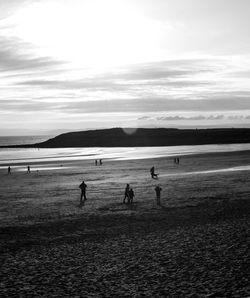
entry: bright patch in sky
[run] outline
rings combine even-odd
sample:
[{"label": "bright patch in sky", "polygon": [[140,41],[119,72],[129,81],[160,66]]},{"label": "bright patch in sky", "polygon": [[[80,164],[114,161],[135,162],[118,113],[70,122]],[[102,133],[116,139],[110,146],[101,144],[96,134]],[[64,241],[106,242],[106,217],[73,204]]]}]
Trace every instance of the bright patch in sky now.
[{"label": "bright patch in sky", "polygon": [[250,127],[250,36],[248,30],[250,26],[250,0],[188,0],[50,0],[12,0],[0,2],[0,134],[31,134],[52,131],[77,130],[118,126],[129,127]]},{"label": "bright patch in sky", "polygon": [[22,39],[33,44],[37,49],[41,55],[50,55],[73,63],[78,67],[94,67],[98,68],[122,65],[130,63],[136,63],[150,59],[160,58],[158,46],[163,35],[164,27],[161,23],[154,20],[147,19],[135,11],[124,2],[114,1],[87,1],[75,0],[73,3],[68,1],[48,2],[40,2],[32,4],[24,9],[17,12],[13,17],[13,23],[17,22],[18,26],[14,27],[13,32]]}]

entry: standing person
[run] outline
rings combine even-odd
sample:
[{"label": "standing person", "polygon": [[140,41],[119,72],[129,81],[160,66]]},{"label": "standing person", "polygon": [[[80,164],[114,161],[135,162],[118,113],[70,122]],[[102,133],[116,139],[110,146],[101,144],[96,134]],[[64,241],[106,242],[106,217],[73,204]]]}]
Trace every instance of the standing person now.
[{"label": "standing person", "polygon": [[27,173],[28,173],[32,172],[30,170],[30,166],[28,164],[27,169]]},{"label": "standing person", "polygon": [[155,174],[155,170],[154,165],[150,170],[151,176],[153,179],[156,178],[158,178],[158,174]]},{"label": "standing person", "polygon": [[97,166],[97,160],[95,160],[95,166]]},{"label": "standing person", "polygon": [[151,175],[152,179],[154,176],[154,168],[153,166],[150,170]]},{"label": "standing person", "polygon": [[133,203],[133,199],[135,195],[133,190],[134,189],[130,188],[129,193],[129,203]]},{"label": "standing person", "polygon": [[84,201],[86,201],[87,200],[86,195],[86,190],[87,186],[84,181],[79,185],[80,190],[81,189],[80,204],[82,204],[82,199],[84,196]]},{"label": "standing person", "polygon": [[160,205],[162,203],[160,201],[162,188],[158,185],[155,189],[157,202],[157,205]]},{"label": "standing person", "polygon": [[99,160],[100,165],[102,165],[102,159]]},{"label": "standing person", "polygon": [[128,203],[130,200],[129,193],[130,189],[129,184],[127,184],[125,190],[123,202],[124,204],[127,197]]},{"label": "standing person", "polygon": [[12,174],[11,173],[11,167],[9,165],[8,170],[8,175]]}]

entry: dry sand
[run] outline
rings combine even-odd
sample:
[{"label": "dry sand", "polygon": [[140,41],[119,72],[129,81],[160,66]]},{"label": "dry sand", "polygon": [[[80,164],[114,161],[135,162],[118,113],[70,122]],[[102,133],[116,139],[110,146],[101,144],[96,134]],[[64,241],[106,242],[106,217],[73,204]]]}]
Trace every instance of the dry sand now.
[{"label": "dry sand", "polygon": [[[180,165],[174,165],[172,159],[164,158],[151,160],[104,162],[103,166],[95,167],[93,162],[87,161],[64,165],[61,169],[50,171],[41,171],[29,174],[17,172],[7,176],[5,171],[0,172],[1,183],[0,188],[1,248],[1,274],[0,297],[173,297],[246,297],[250,295],[248,268],[249,264],[249,243],[250,179],[249,170],[221,172],[212,171],[221,169],[250,166],[250,152],[236,153],[211,154],[181,157]],[[136,194],[134,206],[122,205],[125,184],[130,183]],[[83,178],[88,186],[88,200],[82,208],[79,207],[79,185]],[[163,189],[162,206],[155,206],[154,186],[159,183]],[[158,180],[152,180],[149,175],[149,169],[153,164],[160,175]]]}]

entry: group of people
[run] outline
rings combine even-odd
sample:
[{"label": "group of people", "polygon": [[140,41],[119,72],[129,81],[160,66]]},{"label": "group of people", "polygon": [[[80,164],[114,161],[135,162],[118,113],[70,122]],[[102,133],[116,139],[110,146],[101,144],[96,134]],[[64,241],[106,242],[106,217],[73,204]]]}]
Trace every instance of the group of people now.
[{"label": "group of people", "polygon": [[[27,167],[27,174],[31,173],[31,169],[29,165]],[[11,173],[11,168],[12,167],[8,166],[8,175],[12,174]]]},{"label": "group of people", "polygon": [[[125,204],[127,199],[127,203],[132,205],[135,194],[133,190],[130,186],[131,185],[127,184],[125,189],[123,203]],[[82,204],[87,200],[86,195],[86,190],[87,186],[84,181],[79,185],[79,187],[81,190],[80,200],[80,204]],[[162,188],[159,185],[155,187],[156,197],[157,205],[160,205],[161,203],[160,201]]]},{"label": "group of people", "polygon": [[[131,185],[127,184],[125,190],[123,202],[124,204],[127,201],[128,204],[132,204],[135,196],[135,194],[133,190],[130,186]],[[86,194],[86,190],[87,186],[84,181],[79,185],[79,187],[81,190],[80,200],[80,204],[84,203],[87,199]],[[155,189],[157,201],[157,204],[160,205],[160,198],[162,189],[161,189],[159,185],[155,187]],[[158,178],[158,174],[155,173],[155,169],[154,166],[150,169],[151,176],[153,179]],[[31,169],[29,165],[27,167],[27,173],[31,173]],[[8,170],[8,175],[11,174],[11,168],[9,165]],[[101,165],[102,165],[102,161],[100,158],[99,163]],[[97,165],[97,160],[95,160],[95,165]],[[179,158],[177,158],[178,162],[179,164]]]},{"label": "group of people", "polygon": [[174,158],[174,162],[175,164],[179,164],[179,157],[175,157],[177,158]]},{"label": "group of people", "polygon": [[[102,164],[102,159],[99,159],[99,165],[103,165]],[[97,166],[98,164],[98,160],[95,160],[95,166]]]},{"label": "group of people", "polygon": [[126,199],[127,199],[127,203],[130,204],[134,203],[133,202],[134,196],[135,196],[134,192],[132,188],[131,189],[129,184],[127,184],[125,190],[124,196],[123,203],[126,203]]},{"label": "group of people", "polygon": [[[132,204],[135,196],[135,194],[133,190],[128,183],[125,188],[124,196],[123,201],[124,205],[127,201],[128,204]],[[80,204],[82,204],[87,200],[86,195],[86,190],[87,186],[83,180],[79,187],[81,189],[80,200]],[[155,188],[157,205],[160,205],[161,203],[160,201],[162,188],[158,185]],[[152,179],[153,178],[158,178],[158,174],[155,174],[154,169],[154,167],[153,166],[150,170]]]}]

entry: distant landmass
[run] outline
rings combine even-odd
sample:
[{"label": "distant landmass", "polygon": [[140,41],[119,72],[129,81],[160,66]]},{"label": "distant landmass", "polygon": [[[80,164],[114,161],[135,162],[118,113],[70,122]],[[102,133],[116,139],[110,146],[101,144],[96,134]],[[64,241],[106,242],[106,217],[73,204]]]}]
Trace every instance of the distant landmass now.
[{"label": "distant landmass", "polygon": [[206,129],[175,129],[157,128],[153,129],[145,128],[131,129],[113,128],[111,129],[94,130],[65,133],[40,143],[26,145],[12,146],[10,147],[26,147],[49,148],[78,147],[131,147],[154,146],[166,146],[189,145],[218,144],[245,143],[250,143],[250,128],[228,128]]}]

